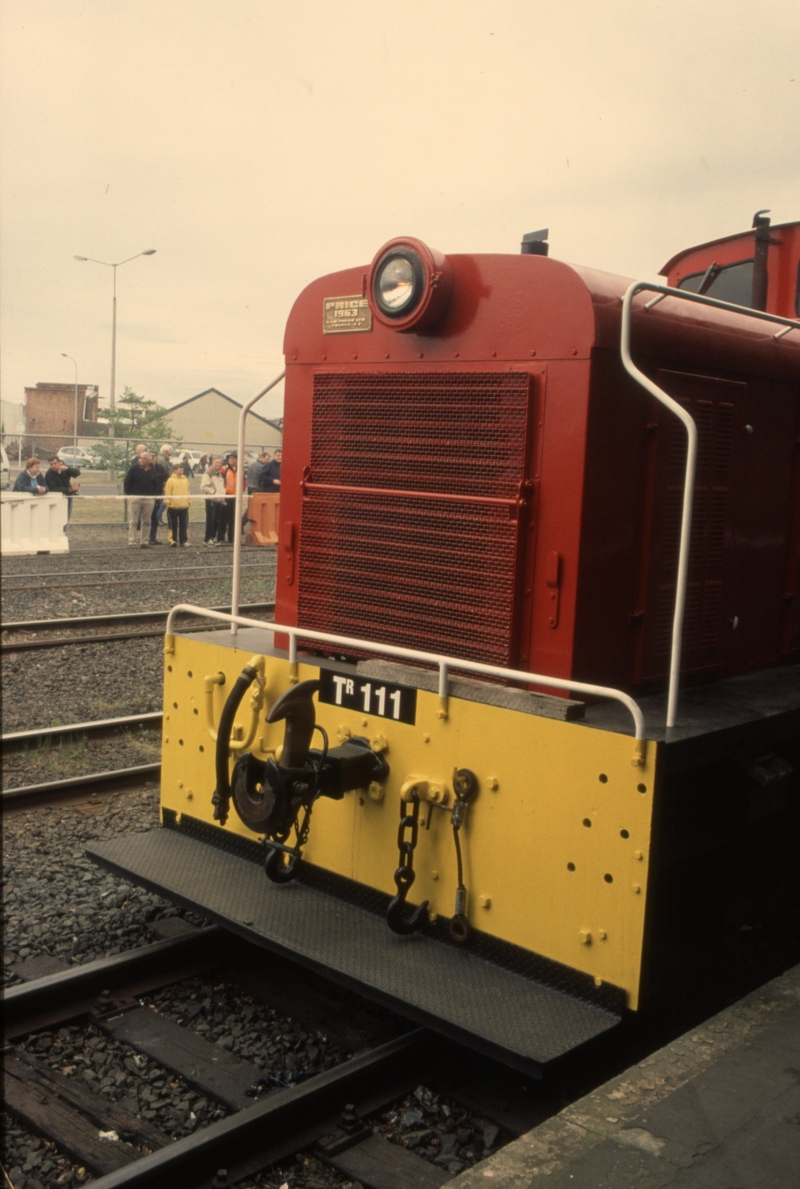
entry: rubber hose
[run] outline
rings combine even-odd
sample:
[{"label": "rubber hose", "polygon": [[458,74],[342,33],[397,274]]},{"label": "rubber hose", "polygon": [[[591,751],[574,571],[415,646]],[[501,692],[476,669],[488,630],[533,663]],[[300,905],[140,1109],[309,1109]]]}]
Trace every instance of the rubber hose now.
[{"label": "rubber hose", "polygon": [[257,675],[256,669],[247,664],[235,682],[223,708],[219,723],[215,755],[216,789],[213,800],[216,807],[214,816],[224,825],[227,819],[231,795],[230,779],[228,770],[230,745],[230,737],[236,715],[245,694]]}]

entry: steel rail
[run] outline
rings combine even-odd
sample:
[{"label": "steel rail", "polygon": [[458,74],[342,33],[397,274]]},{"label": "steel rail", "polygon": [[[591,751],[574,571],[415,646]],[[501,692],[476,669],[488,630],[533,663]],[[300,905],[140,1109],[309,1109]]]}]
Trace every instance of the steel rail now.
[{"label": "steel rail", "polygon": [[[89,589],[102,589],[117,590],[132,586],[164,586],[171,582],[175,585],[181,581],[179,570],[165,577],[154,580],[147,576],[129,579],[112,579],[108,581],[74,582],[69,581],[70,576],[68,572],[64,574],[62,581],[70,590]],[[186,580],[194,585],[207,585],[211,583],[227,583],[230,579],[230,575],[224,576],[202,576],[193,576]],[[11,587],[7,586],[2,586],[2,594],[7,595],[18,593],[27,593],[30,588],[24,585]]]},{"label": "steel rail", "polygon": [[161,766],[160,762],[80,776],[52,782],[3,790],[0,801],[3,811],[19,808],[71,795],[84,789],[92,789],[95,793],[110,791],[159,775]]},{"label": "steel rail", "polygon": [[290,641],[289,662],[296,669],[298,662],[298,639],[309,640],[418,661],[438,667],[439,673],[440,716],[447,718],[448,676],[450,670],[471,672],[489,676],[496,676],[527,684],[538,685],[571,691],[614,700],[626,707],[633,718],[635,745],[633,763],[636,767],[644,764],[646,747],[644,716],[637,702],[622,690],[492,665],[401,647],[269,622],[251,620],[241,616],[209,611],[190,604],[177,604],[169,614],[165,635],[165,654],[171,654],[174,650],[175,618],[180,614],[194,614],[241,626],[264,629],[274,634],[288,635]]},{"label": "steel rail", "polygon": [[[2,625],[2,631],[36,631],[52,628],[82,627],[91,624],[103,624],[107,625],[124,623],[129,621],[142,622],[160,619],[166,620],[169,614],[168,610],[116,613],[103,616],[88,616],[42,620],[14,621]],[[275,607],[274,601],[247,605],[240,610],[269,610],[274,611]],[[225,611],[227,608],[214,608],[213,610]]]},{"label": "steel rail", "polygon": [[10,733],[2,736],[0,743],[5,752],[21,750],[29,742],[42,739],[77,734],[115,734],[129,726],[155,724],[163,719],[163,711],[157,711],[128,716],[45,727]]},{"label": "steel rail", "polygon": [[[159,627],[126,633],[114,633],[67,637],[60,637],[48,639],[13,642],[5,642],[0,645],[0,654],[15,653],[36,649],[46,649],[81,644],[90,644],[117,641],[123,642],[136,639],[160,637],[164,631]],[[202,625],[191,627],[187,625],[184,630],[188,632],[201,632],[208,629]]]},{"label": "steel rail", "polygon": [[292,1088],[276,1092],[260,1102],[92,1182],[95,1189],[209,1189],[216,1170],[225,1168],[232,1183],[302,1150],[335,1126],[346,1103],[353,1103],[360,1115],[368,1114],[425,1079],[439,1050],[436,1039],[424,1029],[418,1029],[359,1055]]},{"label": "steel rail", "polygon": [[127,997],[151,990],[217,965],[225,958],[221,947],[242,944],[216,925],[196,929],[174,938],[153,943],[127,952],[96,960],[4,989],[3,1035],[6,1039],[64,1022],[86,1012],[104,992],[123,992]]},{"label": "steel rail", "polygon": [[800,330],[800,321],[738,305],[688,291],[644,281],[631,283],[623,297],[620,336],[620,354],[624,367],[635,381],[671,412],[681,420],[687,432],[687,447],[675,601],[673,619],[666,727],[668,731],[676,725],[683,630],[691,539],[692,515],[698,441],[696,425],[690,414],[634,364],[631,353],[633,298],[642,291],[655,292],[657,296],[645,304],[643,313],[648,313],[667,297],[716,308],[768,322],[779,324],[784,328],[772,336],[775,341],[780,340],[792,330]]},{"label": "steel rail", "polygon": [[[75,577],[106,576],[110,572],[106,569],[79,571],[65,571],[61,569],[54,569],[44,570],[37,573],[19,573],[9,572],[0,576],[0,581],[5,582],[15,579],[39,579],[47,577],[71,578]],[[217,571],[227,573],[230,568],[226,565],[192,565],[182,566],[178,569],[169,566],[158,566],[148,565],[147,575],[163,573],[173,576],[177,574],[200,570],[206,573]],[[250,570],[261,571],[262,567],[257,564],[249,564],[242,567],[245,571]],[[140,573],[139,569],[130,566],[129,573]],[[115,571],[117,573],[127,573],[128,569]]]}]

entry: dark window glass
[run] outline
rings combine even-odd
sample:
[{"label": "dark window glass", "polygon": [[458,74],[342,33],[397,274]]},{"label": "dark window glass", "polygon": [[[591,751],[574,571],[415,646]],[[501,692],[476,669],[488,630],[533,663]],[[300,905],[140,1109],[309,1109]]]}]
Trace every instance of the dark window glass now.
[{"label": "dark window glass", "polygon": [[[753,260],[748,260],[722,267],[712,283],[706,291],[705,295],[736,304],[750,307],[752,296]],[[677,287],[693,292],[697,292],[705,275],[705,271],[682,278]]]}]

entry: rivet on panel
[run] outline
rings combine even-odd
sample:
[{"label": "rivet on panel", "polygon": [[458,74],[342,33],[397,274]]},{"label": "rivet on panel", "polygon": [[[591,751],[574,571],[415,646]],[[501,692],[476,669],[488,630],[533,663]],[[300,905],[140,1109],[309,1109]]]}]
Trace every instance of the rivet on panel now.
[{"label": "rivet on panel", "polygon": [[373,781],[369,784],[368,791],[368,795],[370,799],[376,802],[382,802],[384,798],[385,794],[384,786],[378,782]]},{"label": "rivet on panel", "polygon": [[422,737],[424,742],[426,743],[430,742],[430,736],[428,733],[424,733]]},{"label": "rivet on panel", "polygon": [[437,870],[433,870],[432,872],[431,870],[431,876],[432,880],[437,881],[438,881],[439,877],[439,873]]},{"label": "rivet on panel", "polygon": [[340,724],[337,729],[337,736],[340,742],[343,742],[350,738],[352,733],[349,727],[344,724]]},{"label": "rivet on panel", "polygon": [[597,976],[594,979],[594,985],[597,987],[601,987],[603,984],[603,979]]},{"label": "rivet on panel", "polygon": [[499,787],[498,779],[494,775],[487,778],[486,784],[489,790],[494,792],[498,791]]},{"label": "rivet on panel", "polygon": [[363,796],[359,796],[358,798],[358,802],[359,806],[364,806],[365,804],[365,800]]},{"label": "rivet on panel", "polygon": [[193,798],[193,792],[190,788],[186,793],[186,799],[190,800],[190,802]]},{"label": "rivet on panel", "polygon": [[602,929],[598,931],[598,939],[601,941],[605,941],[607,938],[607,931]]},{"label": "rivet on panel", "polygon": [[641,890],[641,888],[639,884],[633,884],[632,889],[635,894],[640,894]]},{"label": "rivet on panel", "polygon": [[634,856],[636,860],[641,861],[643,860],[643,853],[640,849],[634,852]]},{"label": "rivet on panel", "polygon": [[178,785],[178,789],[182,789],[184,786],[183,782],[179,780]]},{"label": "rivet on panel", "polygon": [[483,908],[488,910],[491,906],[491,897],[484,895],[479,895],[479,905]]},{"label": "rivet on panel", "polygon": [[360,721],[362,722],[362,726],[367,727],[368,725],[368,718],[364,718]]},{"label": "rivet on panel", "polygon": [[580,944],[585,945],[591,944],[592,936],[590,930],[580,930],[578,936]]}]

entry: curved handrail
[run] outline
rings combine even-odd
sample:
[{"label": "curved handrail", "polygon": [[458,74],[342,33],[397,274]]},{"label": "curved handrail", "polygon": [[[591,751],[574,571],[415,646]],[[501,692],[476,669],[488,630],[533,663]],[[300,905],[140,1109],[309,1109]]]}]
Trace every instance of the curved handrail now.
[{"label": "curved handrail", "polygon": [[749,308],[691,292],[649,282],[637,281],[630,285],[622,299],[620,350],[623,365],[634,380],[679,418],[687,430],[687,450],[675,601],[672,636],[666,726],[668,730],[676,724],[680,671],[683,623],[685,607],[697,449],[697,431],[694,421],[684,408],[637,368],[632,359],[630,349],[633,298],[641,291],[655,292],[658,296],[646,304],[644,311],[648,312],[667,296],[747,315],[756,319],[780,323],[784,328],[773,336],[776,341],[795,329],[800,330],[800,322],[777,315]]},{"label": "curved handrail", "polygon": [[447,718],[448,676],[450,669],[506,678],[512,680],[616,700],[626,707],[633,719],[636,748],[632,763],[637,766],[644,765],[646,740],[644,716],[640,707],[632,697],[617,689],[496,666],[398,646],[257,620],[207,609],[191,604],[178,604],[170,610],[166,627],[165,652],[170,655],[174,650],[174,620],[178,614],[197,615],[240,626],[265,629],[274,634],[288,635],[290,641],[289,660],[293,666],[298,663],[298,639],[302,638],[436,665],[439,671],[440,717]]}]

